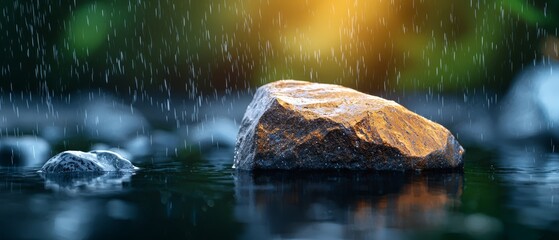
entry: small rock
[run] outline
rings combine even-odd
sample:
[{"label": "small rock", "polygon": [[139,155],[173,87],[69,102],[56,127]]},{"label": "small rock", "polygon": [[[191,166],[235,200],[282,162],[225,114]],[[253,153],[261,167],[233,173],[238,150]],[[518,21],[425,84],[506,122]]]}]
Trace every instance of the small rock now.
[{"label": "small rock", "polygon": [[50,153],[50,144],[41,138],[33,136],[23,136],[21,137],[8,137],[0,139],[0,166],[39,166],[47,160]]},{"label": "small rock", "polygon": [[347,88],[335,85],[286,80],[267,84],[258,89],[253,100],[248,107],[241,124],[241,128],[236,142],[234,168],[245,170],[268,169],[352,169],[397,170],[458,168],[463,166],[462,156],[465,151],[447,129],[408,110],[395,102],[369,95]]},{"label": "small rock", "polygon": [[559,97],[559,63],[552,63],[548,65],[541,65],[522,73],[503,100],[499,117],[498,122],[500,133],[507,138],[514,140],[533,139],[550,135],[559,138]]},{"label": "small rock", "polygon": [[67,151],[57,154],[46,162],[40,170],[40,172],[47,173],[83,172],[131,172],[137,169],[131,162],[118,154],[110,151],[98,150],[88,152],[74,151]]}]

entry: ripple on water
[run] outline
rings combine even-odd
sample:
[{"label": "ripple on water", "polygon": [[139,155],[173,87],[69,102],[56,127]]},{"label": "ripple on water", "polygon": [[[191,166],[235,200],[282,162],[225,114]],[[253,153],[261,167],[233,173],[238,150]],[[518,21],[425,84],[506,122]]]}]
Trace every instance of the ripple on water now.
[{"label": "ripple on water", "polygon": [[495,172],[500,179],[500,183],[506,188],[506,205],[511,208],[517,211],[517,221],[536,228],[546,228],[555,224],[559,221],[559,154],[523,151],[509,152],[503,155]]}]

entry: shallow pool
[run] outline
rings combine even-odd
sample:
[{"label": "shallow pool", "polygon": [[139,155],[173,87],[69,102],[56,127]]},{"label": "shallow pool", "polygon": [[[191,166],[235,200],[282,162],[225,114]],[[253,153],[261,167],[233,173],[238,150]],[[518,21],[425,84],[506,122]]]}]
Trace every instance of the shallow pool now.
[{"label": "shallow pool", "polygon": [[[434,239],[438,238],[493,239],[497,238],[530,239],[555,238],[559,233],[559,157],[553,141],[546,138],[508,141],[492,131],[492,121],[481,121],[492,114],[495,109],[446,98],[444,107],[437,101],[423,102],[414,97],[399,100],[412,110],[448,127],[466,149],[464,170],[452,172],[353,172],[340,171],[312,172],[237,172],[231,168],[238,124],[252,95],[233,95],[200,105],[179,98],[165,105],[168,100],[130,104],[128,100],[101,93],[92,93],[68,102],[63,98],[47,107],[41,102],[4,102],[0,124],[0,217],[1,239],[96,239],[109,237],[161,239],[176,238],[203,239],[372,239]],[[56,153],[69,149],[87,151],[94,149],[112,149],[128,156],[141,169],[134,173],[110,174],[44,175],[37,173],[43,162]]]},{"label": "shallow pool", "polygon": [[503,154],[469,148],[464,172],[411,172],[268,172],[252,174],[235,172],[230,167],[230,161],[208,161],[201,158],[178,159],[157,163],[146,162],[140,165],[143,169],[133,174],[92,176],[84,175],[57,177],[41,176],[34,167],[0,168],[0,223],[3,239],[93,239],[109,237],[224,239],[312,238],[316,239],[375,238],[401,239],[406,238],[515,238],[520,239],[551,238],[559,233],[559,154],[525,151]]}]

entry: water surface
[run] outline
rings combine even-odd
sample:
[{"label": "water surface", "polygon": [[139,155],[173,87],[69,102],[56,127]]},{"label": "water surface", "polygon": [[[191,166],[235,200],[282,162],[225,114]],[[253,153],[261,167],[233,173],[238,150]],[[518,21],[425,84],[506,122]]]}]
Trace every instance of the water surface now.
[{"label": "water surface", "polygon": [[252,173],[236,172],[230,168],[231,161],[210,161],[202,159],[174,159],[166,162],[144,163],[141,170],[133,174],[43,176],[36,172],[37,168],[0,168],[0,223],[5,239],[19,238],[48,239],[89,239],[107,237],[236,239],[300,238],[328,239],[357,238],[385,238],[396,239],[419,238],[550,238],[559,233],[559,209],[557,201],[559,181],[558,154],[533,151],[524,151],[502,154],[496,151],[484,151],[469,148],[464,172],[293,172],[272,172]]}]

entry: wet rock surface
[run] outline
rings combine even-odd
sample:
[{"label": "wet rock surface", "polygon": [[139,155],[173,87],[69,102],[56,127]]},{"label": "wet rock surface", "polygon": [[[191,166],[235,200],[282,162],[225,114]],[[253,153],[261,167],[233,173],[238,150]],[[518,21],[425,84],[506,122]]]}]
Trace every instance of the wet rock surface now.
[{"label": "wet rock surface", "polygon": [[87,172],[131,172],[137,169],[131,162],[118,154],[110,151],[98,150],[88,152],[74,151],[65,151],[56,155],[47,161],[39,171],[43,173],[64,173]]},{"label": "wet rock surface", "polygon": [[463,166],[462,157],[464,150],[453,136],[447,129],[408,110],[395,102],[369,95],[347,88],[335,85],[311,83],[301,81],[285,80],[265,85],[258,89],[243,118],[235,149],[234,168],[245,170],[270,169],[363,169],[386,170],[409,170],[458,168]]}]

